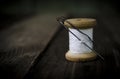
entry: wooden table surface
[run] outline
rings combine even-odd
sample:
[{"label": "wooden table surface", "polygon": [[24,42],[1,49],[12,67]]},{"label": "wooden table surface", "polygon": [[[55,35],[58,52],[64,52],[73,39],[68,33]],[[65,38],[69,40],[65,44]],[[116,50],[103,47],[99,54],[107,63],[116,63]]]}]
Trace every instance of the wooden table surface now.
[{"label": "wooden table surface", "polygon": [[2,27],[4,26],[0,26],[2,28],[1,30],[0,31],[0,79],[23,79],[24,75],[28,73],[30,68],[32,68],[32,67],[40,54],[43,52],[50,41],[54,36],[54,35],[57,31],[59,29],[58,25],[59,26],[56,20],[56,17],[60,15],[58,14],[43,14],[39,15],[35,15],[26,19],[19,21],[16,22],[12,24],[5,28],[3,28]]},{"label": "wooden table surface", "polygon": [[52,41],[49,46],[41,57],[39,57],[39,60],[37,64],[31,70],[26,76],[25,79],[109,79],[107,78],[114,79],[119,78],[120,68],[120,50],[119,48],[120,44],[118,39],[120,39],[120,30],[119,32],[120,26],[119,20],[118,18],[110,17],[96,17],[97,21],[97,25],[98,26],[94,27],[94,49],[100,54],[104,57],[104,61],[99,58],[94,61],[86,62],[82,62],[76,63],[67,61],[64,56],[65,54],[68,50],[68,33],[65,29],[61,27],[60,31],[58,32],[56,36]]},{"label": "wooden table surface", "polygon": [[[119,32],[120,26],[120,20],[118,17],[112,16],[103,16],[95,17],[97,20],[97,25],[94,29],[94,49],[100,54],[104,57],[104,61],[99,58],[94,61],[86,62],[82,62],[76,63],[67,61],[64,56],[65,54],[68,50],[68,32],[61,26],[58,31],[57,29],[59,25],[54,24],[55,20],[50,22],[48,21],[52,18],[56,19],[55,18],[55,17],[56,16],[45,19],[44,18],[38,19],[30,20],[26,22],[21,24],[21,23],[17,25],[19,27],[15,27],[8,29],[4,29],[4,30],[0,32],[0,79],[6,79],[4,78],[11,79],[109,79],[107,78],[115,79],[119,77],[120,69],[120,41],[120,30]],[[51,27],[42,28],[38,26],[42,24],[47,26],[52,25],[52,30]],[[28,24],[27,26],[25,25]],[[32,27],[35,26],[37,27]],[[47,29],[46,31],[44,30]]]}]

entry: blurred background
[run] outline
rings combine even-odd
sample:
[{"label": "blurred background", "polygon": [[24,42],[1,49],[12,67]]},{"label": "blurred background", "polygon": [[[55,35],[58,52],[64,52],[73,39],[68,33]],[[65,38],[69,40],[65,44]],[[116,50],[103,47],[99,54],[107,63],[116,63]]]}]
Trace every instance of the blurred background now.
[{"label": "blurred background", "polygon": [[115,13],[119,14],[119,4],[118,0],[0,0],[0,17],[1,21],[5,20],[6,22],[8,18],[16,19],[17,18],[22,18],[26,16],[29,16],[34,14],[51,13],[67,13],[65,14],[69,13],[81,15],[100,15],[98,14],[104,15],[117,14]]},{"label": "blurred background", "polygon": [[110,13],[116,10],[117,11],[119,11],[119,7],[118,7],[119,5],[117,0],[108,0],[110,1],[106,0],[63,0],[65,1],[61,0],[63,1],[57,0],[43,0],[45,1],[41,0],[43,1],[39,0],[0,0],[0,9],[3,14],[28,14],[35,13],[50,12],[56,13],[57,12],[67,12],[82,13],[102,13],[101,10],[103,10],[107,12],[111,12]]}]

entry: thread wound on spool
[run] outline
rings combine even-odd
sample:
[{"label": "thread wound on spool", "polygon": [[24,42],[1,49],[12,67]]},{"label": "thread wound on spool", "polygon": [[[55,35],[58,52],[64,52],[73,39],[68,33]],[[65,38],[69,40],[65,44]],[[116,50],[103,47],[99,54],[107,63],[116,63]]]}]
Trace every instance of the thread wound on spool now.
[{"label": "thread wound on spool", "polygon": [[[87,37],[80,33],[75,29],[69,28],[69,30],[75,34],[75,35],[81,39],[81,41],[78,40],[74,35],[69,32],[69,50],[74,53],[81,53],[86,52],[84,53],[88,52],[90,52],[92,51],[81,42],[85,42],[89,47],[93,48],[93,45],[91,41],[90,43],[90,41]],[[93,33],[93,28],[89,28],[91,29],[81,30],[79,30],[86,34],[92,39],[93,35],[92,31]]]},{"label": "thread wound on spool", "polygon": [[[64,25],[68,27],[70,31],[69,34],[69,50],[66,54],[66,56],[65,54],[67,60],[74,61],[86,61],[91,60],[96,58],[96,54],[90,49],[87,47],[88,46],[91,48],[93,48],[93,43],[87,38],[90,37],[88,38],[93,39],[93,26],[97,25],[96,24],[96,20],[95,19],[83,18],[76,18],[74,19],[69,19],[65,20]],[[71,24],[77,28],[78,28],[77,30],[71,26]],[[76,35],[76,36],[80,39],[82,40],[78,40],[75,36]],[[79,31],[83,32],[85,34],[80,33]],[[88,44],[87,45],[87,46],[86,47],[84,43]],[[75,35],[71,34],[74,33]]]}]

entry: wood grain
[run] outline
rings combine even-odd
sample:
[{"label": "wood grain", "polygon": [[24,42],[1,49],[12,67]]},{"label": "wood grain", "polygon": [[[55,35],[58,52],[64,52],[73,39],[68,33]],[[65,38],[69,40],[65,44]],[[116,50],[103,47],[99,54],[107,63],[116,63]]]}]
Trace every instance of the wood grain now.
[{"label": "wood grain", "polygon": [[[104,24],[106,23],[106,20],[101,20],[105,18],[106,17],[104,17],[100,18],[97,18],[97,25],[94,29],[94,49],[100,54],[104,57],[104,61],[99,58],[94,61],[86,62],[82,62],[76,63],[67,61],[64,56],[65,54],[68,50],[68,34],[63,27],[56,37],[51,43],[47,50],[45,51],[44,55],[40,58],[38,63],[31,71],[27,76],[25,79],[106,79],[110,78],[113,79],[119,77],[120,69],[119,63],[120,63],[119,59],[119,55],[118,55],[120,52],[118,48],[115,43],[114,44],[116,38],[112,37],[115,35],[113,34],[118,34],[118,36],[120,32],[117,32],[109,28],[113,28],[117,30],[118,29],[113,27],[115,26],[112,26],[112,22],[111,23],[108,19],[107,21],[109,21],[109,23],[108,25]],[[115,51],[113,52],[113,49]],[[115,32],[110,32],[113,31]],[[111,26],[109,26],[110,24]]]},{"label": "wood grain", "polygon": [[32,66],[33,66],[34,62],[37,58],[44,50],[54,35],[57,31],[59,27],[57,22],[55,18],[59,16],[59,14],[54,14],[50,13],[52,14],[46,14],[36,15],[27,19],[21,21],[13,24],[13,25],[9,27],[11,28],[3,29],[0,31],[0,79],[22,79]]}]

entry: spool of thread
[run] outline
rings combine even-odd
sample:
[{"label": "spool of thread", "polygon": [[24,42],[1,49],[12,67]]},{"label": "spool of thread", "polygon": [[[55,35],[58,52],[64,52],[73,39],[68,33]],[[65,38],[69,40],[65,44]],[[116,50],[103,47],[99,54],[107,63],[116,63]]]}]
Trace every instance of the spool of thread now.
[{"label": "spool of thread", "polygon": [[[69,31],[69,50],[65,55],[66,59],[70,61],[76,61],[74,62],[83,61],[87,61],[92,60],[96,58],[96,54],[90,49],[86,46],[83,44],[85,43],[91,48],[93,48],[93,41],[92,43],[90,39],[94,40],[93,39],[93,28],[96,24],[96,20],[91,18],[75,18],[73,19],[68,19],[64,21],[64,25],[67,26],[72,33],[71,34]],[[78,30],[77,30],[71,26],[69,23],[70,23],[77,28],[78,28]],[[80,39],[82,40],[79,40],[72,34],[73,33]],[[85,33],[83,34],[78,31],[79,30],[82,32]],[[88,35],[89,37],[89,38],[87,37]],[[86,34],[87,35],[83,35],[85,34]]]}]

